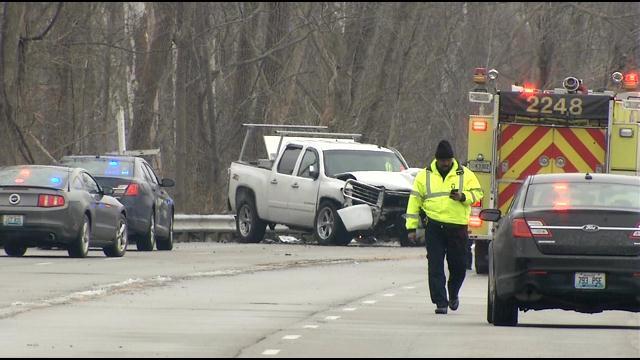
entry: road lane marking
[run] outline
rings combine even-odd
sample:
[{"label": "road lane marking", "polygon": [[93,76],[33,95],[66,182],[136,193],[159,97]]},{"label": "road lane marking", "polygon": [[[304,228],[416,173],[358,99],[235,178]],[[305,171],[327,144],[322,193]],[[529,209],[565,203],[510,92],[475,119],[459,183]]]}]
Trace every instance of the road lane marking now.
[{"label": "road lane marking", "polygon": [[325,320],[337,320],[341,318],[340,316],[329,316],[325,317]]},{"label": "road lane marking", "polygon": [[377,303],[377,300],[367,300],[362,302],[364,304],[373,304]]},{"label": "road lane marking", "polygon": [[50,262],[45,262],[43,263],[37,263],[33,265],[38,266],[42,266],[54,264]]},{"label": "road lane marking", "polygon": [[315,329],[319,328],[319,325],[306,325],[302,328],[311,329]]},{"label": "road lane marking", "polygon": [[392,297],[396,295],[392,293],[388,293],[383,295],[385,297]]},{"label": "road lane marking", "polygon": [[302,336],[300,335],[286,335],[281,339],[286,340],[296,340],[300,338]]},{"label": "road lane marking", "polygon": [[104,259],[106,261],[124,260],[123,259],[125,258],[123,257],[109,257]]},{"label": "road lane marking", "polygon": [[408,290],[417,288],[414,286],[406,286],[404,287],[403,288],[403,289],[407,289]]},{"label": "road lane marking", "polygon": [[357,308],[344,308],[343,311],[348,312],[352,312],[357,310]]},{"label": "road lane marking", "polygon": [[275,349],[268,349],[263,352],[262,355],[277,355],[280,351],[281,350]]}]

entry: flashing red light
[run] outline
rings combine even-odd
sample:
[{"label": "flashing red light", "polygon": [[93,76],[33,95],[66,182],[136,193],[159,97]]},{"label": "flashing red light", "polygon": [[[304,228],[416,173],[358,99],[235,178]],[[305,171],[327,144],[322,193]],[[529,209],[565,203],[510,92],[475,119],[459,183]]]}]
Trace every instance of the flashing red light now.
[{"label": "flashing red light", "polygon": [[629,73],[624,76],[623,80],[623,84],[624,88],[631,90],[631,89],[635,89],[638,85],[639,77],[637,73]]},{"label": "flashing red light", "polygon": [[554,184],[553,187],[556,192],[561,192],[563,193],[567,191],[568,189],[568,185],[564,183],[556,183],[558,184]]},{"label": "flashing red light", "polygon": [[481,201],[478,201],[474,203],[470,206],[475,207],[480,207],[482,206]]},{"label": "flashing red light", "polygon": [[20,184],[24,183],[25,181],[26,180],[21,178],[17,178],[13,181],[15,181],[15,183]]},{"label": "flashing red light", "polygon": [[38,198],[38,207],[43,207],[47,208],[54,207],[60,207],[65,205],[65,200],[63,196],[55,195],[51,195],[41,194]]},{"label": "flashing red light", "polygon": [[486,131],[488,127],[487,121],[485,120],[473,120],[472,123],[472,130],[477,131]]},{"label": "flashing red light", "polygon": [[570,201],[568,200],[563,199],[561,200],[554,201],[553,205],[553,209],[556,210],[566,210],[570,208]]},{"label": "flashing red light", "polygon": [[467,224],[471,227],[481,227],[483,224],[483,220],[478,216],[470,216],[469,223]]},{"label": "flashing red light", "polygon": [[523,89],[522,91],[527,94],[532,94],[536,92],[537,92],[536,86],[531,83],[524,83],[523,85]]},{"label": "flashing red light", "polygon": [[517,218],[512,221],[512,233],[513,237],[518,238],[532,238],[533,236],[527,223],[524,219],[520,218]]},{"label": "flashing red light", "polygon": [[20,174],[21,177],[28,177],[32,174],[31,173],[29,169],[21,169],[19,174]]},{"label": "flashing red light", "polygon": [[138,196],[139,194],[139,185],[136,183],[133,183],[129,184],[124,195],[125,196]]}]

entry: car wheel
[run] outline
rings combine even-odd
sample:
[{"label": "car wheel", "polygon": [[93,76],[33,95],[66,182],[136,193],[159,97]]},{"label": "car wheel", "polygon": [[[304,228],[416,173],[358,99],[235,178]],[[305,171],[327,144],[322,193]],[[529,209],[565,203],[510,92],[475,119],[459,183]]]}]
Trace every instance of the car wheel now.
[{"label": "car wheel", "polygon": [[518,308],[516,304],[512,299],[502,300],[497,296],[497,292],[495,286],[491,289],[492,304],[492,308],[491,313],[494,326],[516,326],[518,321]]},{"label": "car wheel", "polygon": [[474,249],[475,254],[474,258],[476,273],[479,274],[487,274],[489,270],[488,259],[488,250],[489,242],[481,240],[482,241],[475,241],[475,251]]},{"label": "car wheel", "polygon": [[489,274],[489,278],[487,282],[488,286],[487,287],[487,322],[489,323],[493,323],[493,312],[494,306],[495,292],[492,285],[492,274]]},{"label": "car wheel", "polygon": [[156,244],[155,218],[155,213],[153,210],[150,219],[149,228],[146,234],[143,235],[136,240],[136,246],[139,251],[153,251]]},{"label": "car wheel", "polygon": [[68,251],[70,257],[75,258],[84,258],[88,255],[90,239],[91,235],[91,224],[88,215],[85,214],[83,223],[76,238],[69,246]]},{"label": "car wheel", "polygon": [[258,243],[263,240],[267,224],[259,218],[253,199],[245,195],[243,195],[238,202],[236,217],[236,229],[241,243]]},{"label": "car wheel", "polygon": [[347,232],[337,212],[337,207],[332,201],[323,201],[320,206],[316,214],[314,225],[314,236],[316,241],[321,245],[335,245],[346,246],[352,241],[353,237],[349,232]]},{"label": "car wheel", "polygon": [[128,243],[128,235],[126,218],[121,214],[116,231],[115,237],[114,239],[114,243],[110,246],[103,248],[105,255],[109,257],[122,257],[126,252],[127,247]]},{"label": "car wheel", "polygon": [[157,243],[156,246],[158,250],[167,251],[169,251],[173,249],[173,213],[169,219],[168,234],[166,237],[158,237]]},{"label": "car wheel", "polygon": [[7,255],[11,257],[21,257],[26,253],[27,247],[25,246],[16,244],[11,242],[7,242],[4,247],[4,249]]}]

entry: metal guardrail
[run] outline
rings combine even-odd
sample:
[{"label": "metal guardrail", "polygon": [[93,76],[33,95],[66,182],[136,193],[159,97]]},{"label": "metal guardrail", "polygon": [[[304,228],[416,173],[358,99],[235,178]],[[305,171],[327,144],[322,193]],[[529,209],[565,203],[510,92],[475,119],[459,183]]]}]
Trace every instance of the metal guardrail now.
[{"label": "metal guardrail", "polygon": [[182,233],[185,232],[235,232],[236,228],[235,219],[234,215],[199,215],[177,214],[174,217],[174,232]]},{"label": "metal guardrail", "polygon": [[[192,232],[209,233],[228,233],[236,231],[235,215],[201,215],[179,214],[174,214],[174,233],[188,233]],[[276,225],[275,232],[289,232],[289,228],[281,225]]]}]

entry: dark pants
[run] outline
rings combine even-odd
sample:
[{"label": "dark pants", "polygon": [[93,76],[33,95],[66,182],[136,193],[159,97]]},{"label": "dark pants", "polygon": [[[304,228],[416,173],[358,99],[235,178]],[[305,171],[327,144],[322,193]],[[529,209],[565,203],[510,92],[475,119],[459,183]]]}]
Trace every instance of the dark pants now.
[{"label": "dark pants", "polygon": [[[466,273],[468,250],[468,233],[467,226],[442,223],[429,219],[426,227],[425,234],[428,262],[428,273],[430,293],[432,302],[439,307],[444,307],[448,305],[447,288],[450,300],[458,298],[458,293],[463,283]],[[446,256],[449,272],[449,278],[446,290],[445,287],[446,278],[443,264]]]}]

